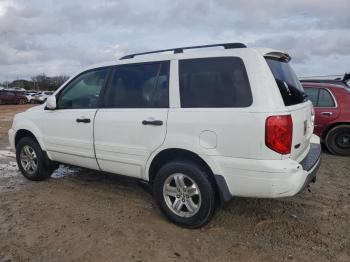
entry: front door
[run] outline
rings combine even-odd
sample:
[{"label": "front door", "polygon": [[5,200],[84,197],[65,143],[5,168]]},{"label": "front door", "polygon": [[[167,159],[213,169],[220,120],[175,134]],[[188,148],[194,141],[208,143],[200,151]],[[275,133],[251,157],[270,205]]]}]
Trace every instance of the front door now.
[{"label": "front door", "polygon": [[43,112],[44,116],[37,124],[42,132],[45,145],[49,156],[54,160],[60,162],[95,169],[99,169],[96,161],[93,142],[93,123],[97,108],[97,103],[102,88],[106,80],[108,69],[103,68],[85,72],[79,75],[66,86],[57,96],[57,109],[53,110],[46,110]]},{"label": "front door", "polygon": [[169,61],[165,62],[158,62],[124,65],[119,65],[114,68],[106,91],[104,108],[99,109],[96,115],[95,122],[95,147],[97,160],[101,170],[124,175],[141,178],[143,173],[146,162],[151,153],[159,147],[163,142],[165,138],[169,101]]}]

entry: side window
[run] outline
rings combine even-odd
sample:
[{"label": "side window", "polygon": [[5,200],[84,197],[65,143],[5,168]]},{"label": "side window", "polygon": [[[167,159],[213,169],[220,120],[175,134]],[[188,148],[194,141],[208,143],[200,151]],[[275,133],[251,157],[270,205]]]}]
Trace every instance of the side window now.
[{"label": "side window", "polygon": [[316,108],[317,105],[319,91],[319,89],[315,88],[305,88],[305,92],[308,96],[308,98]]},{"label": "side window", "polygon": [[318,102],[318,107],[335,107],[335,103],[330,93],[325,89],[320,89],[319,97]]},{"label": "side window", "polygon": [[184,108],[211,108],[234,107],[249,107],[252,103],[252,95],[246,71],[243,62],[240,58],[232,57],[217,57],[215,58],[210,58],[188,59],[179,61],[179,74],[180,92],[181,106]]},{"label": "side window", "polygon": [[98,99],[102,88],[106,80],[107,73],[108,69],[99,69],[83,73],[66,86],[58,96],[57,103],[58,109],[79,109],[96,108]]},{"label": "side window", "polygon": [[160,63],[156,63],[134,64],[117,66],[113,72],[106,96],[106,108],[167,108],[169,105],[169,62],[164,62]]}]

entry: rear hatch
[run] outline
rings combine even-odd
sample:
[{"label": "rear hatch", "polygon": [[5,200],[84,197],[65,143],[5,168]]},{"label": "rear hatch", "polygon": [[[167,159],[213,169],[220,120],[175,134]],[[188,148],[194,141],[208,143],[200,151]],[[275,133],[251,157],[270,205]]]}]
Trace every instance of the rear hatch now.
[{"label": "rear hatch", "polygon": [[287,110],[292,117],[293,127],[293,132],[290,158],[291,158],[299,162],[304,158],[308,151],[313,130],[313,110],[312,103],[308,100],[303,88],[297,77],[289,63],[290,59],[289,55],[282,53],[274,53],[265,54],[265,59],[273,74],[282,97]]}]

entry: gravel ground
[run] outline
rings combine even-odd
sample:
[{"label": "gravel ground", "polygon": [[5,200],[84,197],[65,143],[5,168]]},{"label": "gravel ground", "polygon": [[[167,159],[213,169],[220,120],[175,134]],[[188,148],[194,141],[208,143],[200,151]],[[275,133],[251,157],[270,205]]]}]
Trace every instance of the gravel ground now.
[{"label": "gravel ground", "polygon": [[41,182],[31,182],[22,177],[18,171],[13,153],[8,149],[7,131],[11,124],[13,115],[28,108],[28,104],[15,106],[0,106],[0,261],[285,261],[350,261],[350,158],[334,156],[323,151],[323,160],[316,183],[311,186],[311,192],[306,191],[295,197],[280,199],[258,199],[234,198],[226,208],[217,211],[212,221],[206,227],[196,230],[185,230],[170,223],[160,214],[147,190],[137,181],[124,177],[83,169],[60,166],[51,179]]}]

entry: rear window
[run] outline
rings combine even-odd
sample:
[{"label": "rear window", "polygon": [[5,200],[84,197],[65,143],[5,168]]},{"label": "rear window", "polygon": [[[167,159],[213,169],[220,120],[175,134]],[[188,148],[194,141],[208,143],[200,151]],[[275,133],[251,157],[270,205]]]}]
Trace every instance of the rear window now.
[{"label": "rear window", "polygon": [[214,58],[204,58],[180,60],[179,63],[179,74],[181,107],[186,108],[212,108],[235,107],[249,107],[252,103],[252,95],[246,71],[242,59],[235,57],[216,57]]},{"label": "rear window", "polygon": [[306,96],[303,88],[296,75],[290,65],[286,62],[282,61],[272,58],[266,58],[267,63],[269,66],[272,72],[278,86],[283,99],[285,105],[288,106],[295,105],[306,101]]}]

